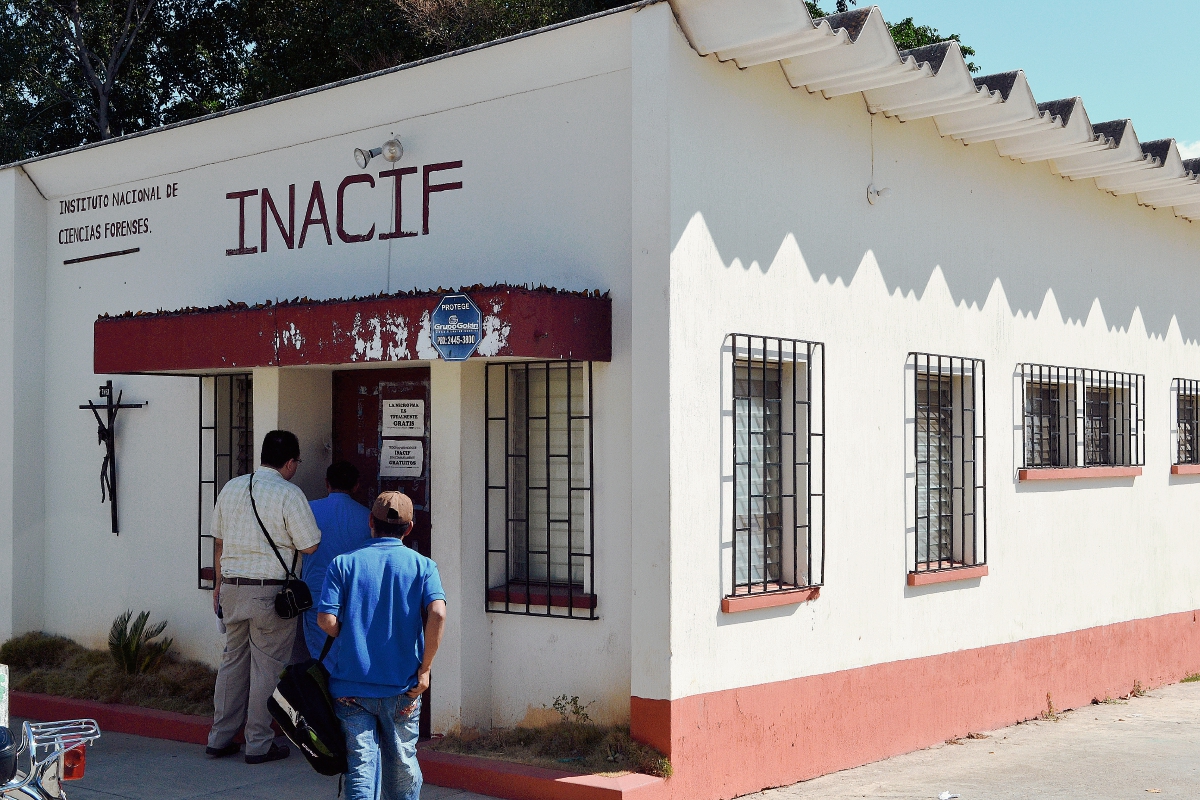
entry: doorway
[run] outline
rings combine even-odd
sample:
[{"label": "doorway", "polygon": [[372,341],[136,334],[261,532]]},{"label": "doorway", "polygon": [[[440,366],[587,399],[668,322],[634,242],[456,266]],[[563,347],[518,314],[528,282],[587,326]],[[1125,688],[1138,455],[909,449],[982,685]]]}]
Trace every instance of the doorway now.
[{"label": "doorway", "polygon": [[[412,500],[414,508],[414,530],[405,540],[407,545],[426,557],[431,557],[430,448],[430,371],[428,366],[386,369],[334,371],[333,376],[333,406],[332,459],[350,461],[360,472],[360,487],[355,499],[369,507],[381,491],[401,491]],[[423,698],[419,735],[424,739],[431,735],[430,691]]]}]

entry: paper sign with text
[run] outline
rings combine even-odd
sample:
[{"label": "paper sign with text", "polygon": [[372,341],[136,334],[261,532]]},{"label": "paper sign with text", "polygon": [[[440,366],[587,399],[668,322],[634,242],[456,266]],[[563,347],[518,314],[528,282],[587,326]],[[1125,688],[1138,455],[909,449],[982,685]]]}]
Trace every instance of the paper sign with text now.
[{"label": "paper sign with text", "polygon": [[383,400],[383,428],[382,433],[383,437],[396,436],[424,436],[425,430],[425,404],[423,400],[415,399]]},{"label": "paper sign with text", "polygon": [[422,476],[424,464],[423,443],[419,440],[383,440],[380,456],[380,477],[403,478],[418,478]]}]

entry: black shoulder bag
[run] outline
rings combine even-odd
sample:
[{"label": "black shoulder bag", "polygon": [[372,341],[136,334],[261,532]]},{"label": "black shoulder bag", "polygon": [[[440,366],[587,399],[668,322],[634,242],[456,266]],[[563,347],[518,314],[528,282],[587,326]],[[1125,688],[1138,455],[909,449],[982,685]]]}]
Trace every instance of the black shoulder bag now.
[{"label": "black shoulder bag", "polygon": [[277,614],[284,619],[293,619],[314,606],[310,588],[295,573],[295,566],[300,552],[294,550],[292,564],[289,568],[260,517],[253,495],[253,473],[248,486],[252,508],[257,521],[278,560],[285,570],[286,577],[282,589],[276,596],[274,603]]},{"label": "black shoulder bag", "polygon": [[285,667],[275,690],[266,703],[268,711],[290,741],[298,747],[313,768],[319,773],[327,776],[340,775],[347,772],[346,739],[335,711],[335,702],[328,689],[329,673],[323,662],[335,638],[328,636],[319,659],[311,659]]}]

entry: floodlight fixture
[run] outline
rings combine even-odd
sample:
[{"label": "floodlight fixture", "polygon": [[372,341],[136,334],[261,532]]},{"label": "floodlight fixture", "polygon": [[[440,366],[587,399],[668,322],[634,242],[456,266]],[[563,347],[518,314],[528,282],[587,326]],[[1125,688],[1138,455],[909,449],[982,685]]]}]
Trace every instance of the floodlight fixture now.
[{"label": "floodlight fixture", "polygon": [[396,137],[388,140],[381,146],[367,150],[360,148],[354,149],[354,156],[356,163],[360,169],[365,169],[370,161],[377,156],[381,156],[390,163],[395,163],[403,157],[404,149],[400,141]]}]

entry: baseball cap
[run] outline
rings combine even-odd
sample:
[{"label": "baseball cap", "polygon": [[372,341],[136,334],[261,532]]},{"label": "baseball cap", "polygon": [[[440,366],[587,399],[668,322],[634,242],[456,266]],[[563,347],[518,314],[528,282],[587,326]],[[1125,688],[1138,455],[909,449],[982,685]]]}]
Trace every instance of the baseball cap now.
[{"label": "baseball cap", "polygon": [[401,492],[395,491],[387,491],[382,493],[376,498],[371,511],[373,517],[377,520],[390,523],[405,524],[412,522],[413,518],[413,507],[411,499]]}]

